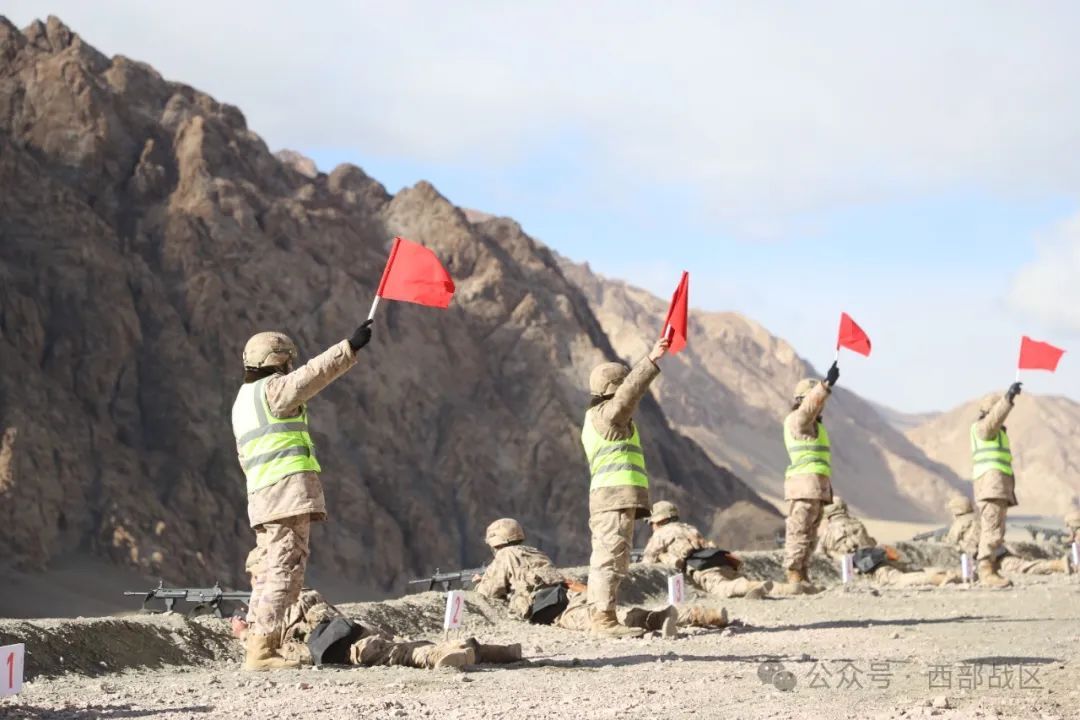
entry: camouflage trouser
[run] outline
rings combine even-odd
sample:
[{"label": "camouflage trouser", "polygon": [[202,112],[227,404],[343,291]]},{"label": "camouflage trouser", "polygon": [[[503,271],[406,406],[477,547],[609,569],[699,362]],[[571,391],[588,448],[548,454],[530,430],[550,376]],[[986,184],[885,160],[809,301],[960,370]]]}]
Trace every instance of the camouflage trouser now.
[{"label": "camouflage trouser", "polygon": [[903,587],[909,587],[931,585],[938,584],[930,578],[940,574],[932,571],[914,571],[906,572],[888,565],[881,565],[871,573],[870,578],[874,584],[882,586]]},{"label": "camouflage trouser", "polygon": [[367,666],[402,666],[418,668],[433,668],[439,657],[445,652],[459,647],[461,643],[453,644],[443,643],[438,645],[427,641],[397,641],[379,636],[369,636],[355,642],[350,649],[351,664]]},{"label": "camouflage trouser", "polygon": [[799,499],[789,501],[785,530],[785,550],[784,567],[789,570],[805,571],[814,548],[818,529],[822,519],[823,502],[819,500]]},{"label": "camouflage trouser", "polygon": [[980,532],[978,552],[978,558],[992,558],[996,556],[998,548],[1003,544],[1006,527],[1006,520],[1008,501],[1000,499],[978,501],[978,507],[980,518]]},{"label": "camouflage trouser", "polygon": [[252,578],[252,595],[249,610],[249,618],[253,619],[254,633],[262,635],[273,635],[280,632],[288,609],[298,598],[301,590],[309,552],[310,516],[302,515],[262,524],[255,529],[257,548],[249,554],[250,574]]},{"label": "camouflage trouser", "polygon": [[688,576],[692,584],[698,587],[710,595],[723,598],[734,598],[744,596],[755,584],[743,577],[738,576],[734,570],[728,570],[724,568],[715,568],[698,572],[690,572]]},{"label": "camouflage trouser", "polygon": [[556,619],[553,624],[558,627],[570,630],[587,631],[590,627],[590,620],[587,593],[570,591],[568,594],[569,598],[569,605]]},{"label": "camouflage trouser", "polygon": [[592,549],[588,582],[588,606],[594,612],[615,611],[618,587],[628,573],[634,521],[636,512],[633,508],[595,513],[590,518],[589,522],[592,538]]},{"label": "camouflage trouser", "polygon": [[1015,574],[1030,574],[1043,575],[1064,572],[1058,561],[1046,560],[1042,559],[1038,560],[1029,560],[1010,555],[1001,558],[999,569],[1004,572]]}]

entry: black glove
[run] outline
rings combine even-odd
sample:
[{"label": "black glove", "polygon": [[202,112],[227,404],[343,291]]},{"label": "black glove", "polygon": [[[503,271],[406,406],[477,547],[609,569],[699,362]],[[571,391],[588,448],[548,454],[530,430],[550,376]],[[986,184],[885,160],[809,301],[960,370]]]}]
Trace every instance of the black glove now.
[{"label": "black glove", "polygon": [[830,367],[825,378],[825,384],[830,388],[834,386],[839,378],[840,374],[837,362],[835,361]]},{"label": "black glove", "polygon": [[1015,397],[1021,393],[1022,382],[1014,382],[1009,388],[1006,393],[1006,398],[1011,404]]},{"label": "black glove", "polygon": [[354,353],[368,344],[371,339],[372,333],[371,327],[373,319],[366,320],[358,327],[349,340],[350,346]]}]

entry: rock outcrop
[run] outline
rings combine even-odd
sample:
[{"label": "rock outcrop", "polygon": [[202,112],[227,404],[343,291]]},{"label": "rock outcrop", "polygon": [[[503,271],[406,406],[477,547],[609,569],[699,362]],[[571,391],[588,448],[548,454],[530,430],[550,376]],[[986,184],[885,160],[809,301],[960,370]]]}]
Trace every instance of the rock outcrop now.
[{"label": "rock outcrop", "polygon": [[[616,352],[581,291],[564,277],[555,258],[508,219],[488,218],[474,225],[431,185],[423,182],[394,196],[354,165],[319,174],[296,155],[275,156],[247,125],[241,110],[161,76],[146,64],[97,52],[54,17],[20,31],[0,17],[0,293],[0,430],[8,429],[0,456],[0,542],[21,567],[46,567],[50,559],[81,548],[175,581],[241,582],[242,560],[253,542],[228,417],[240,379],[241,346],[252,332],[274,328],[289,332],[308,356],[345,337],[366,314],[392,236],[401,233],[436,250],[458,282],[456,301],[447,312],[396,303],[381,306],[373,342],[356,368],[315,401],[311,409],[331,518],[313,538],[313,567],[372,590],[397,589],[407,573],[479,561],[485,523],[504,514],[522,518],[534,541],[564,563],[587,558],[586,470],[578,439],[588,368]],[[692,520],[712,529],[723,543],[742,547],[769,540],[780,519],[770,505],[671,426],[651,398],[639,412],[657,496],[682,500]]]}]

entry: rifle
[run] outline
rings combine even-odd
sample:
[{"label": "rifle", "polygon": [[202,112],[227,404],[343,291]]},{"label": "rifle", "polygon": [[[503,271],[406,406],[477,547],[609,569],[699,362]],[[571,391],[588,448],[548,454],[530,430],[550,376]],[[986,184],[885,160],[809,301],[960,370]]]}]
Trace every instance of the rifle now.
[{"label": "rifle", "polygon": [[486,567],[482,566],[478,568],[466,569],[457,572],[443,573],[437,568],[433,574],[427,578],[416,579],[408,581],[407,585],[411,586],[416,585],[426,585],[426,591],[433,591],[438,585],[445,591],[449,591],[451,586],[454,582],[458,582],[463,586],[467,583],[471,583],[471,578],[475,575],[482,575],[485,571]]},{"label": "rifle", "polygon": [[948,533],[950,528],[946,526],[941,528],[920,533],[913,536],[911,541],[924,541],[922,540],[932,539],[936,542],[941,542]]},{"label": "rifle", "polygon": [[1043,533],[1044,539],[1048,541],[1055,540],[1066,541],[1070,541],[1073,534],[1067,531],[1044,527],[1031,524],[1021,526],[1030,533],[1033,541],[1038,541],[1038,533]]},{"label": "rifle", "polygon": [[197,603],[190,613],[193,615],[206,614],[207,609],[218,617],[224,617],[221,607],[223,602],[241,602],[246,604],[250,599],[251,593],[240,591],[224,591],[217,582],[212,588],[165,588],[162,581],[159,581],[159,586],[148,591],[124,591],[124,596],[143,596],[142,608],[143,612],[153,612],[146,607],[152,600],[163,600],[166,612],[173,612],[177,601]]}]

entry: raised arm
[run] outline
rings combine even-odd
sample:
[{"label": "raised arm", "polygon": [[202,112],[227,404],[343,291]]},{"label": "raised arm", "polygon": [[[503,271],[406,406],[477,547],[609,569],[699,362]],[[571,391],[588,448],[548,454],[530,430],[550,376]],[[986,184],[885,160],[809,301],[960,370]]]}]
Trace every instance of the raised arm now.
[{"label": "raised arm", "polygon": [[624,426],[629,423],[641,400],[647,392],[651,383],[660,373],[659,368],[651,357],[647,356],[638,362],[617,389],[612,399],[600,406],[599,411],[603,420],[614,426]]},{"label": "raised arm", "polygon": [[1013,403],[1009,395],[1005,394],[997,400],[986,415],[976,423],[975,429],[979,439],[987,441],[996,438],[1013,407]]},{"label": "raised arm", "polygon": [[273,415],[277,417],[290,417],[296,414],[298,408],[320,392],[328,385],[356,364],[357,357],[348,340],[342,340],[308,362],[304,365],[287,374],[273,376],[266,381],[265,390],[266,400]]},{"label": "raised arm", "polygon": [[831,392],[828,386],[824,383],[817,383],[803,399],[799,407],[790,416],[795,426],[791,429],[805,435],[812,435],[816,434],[817,419],[821,416],[826,402]]}]

